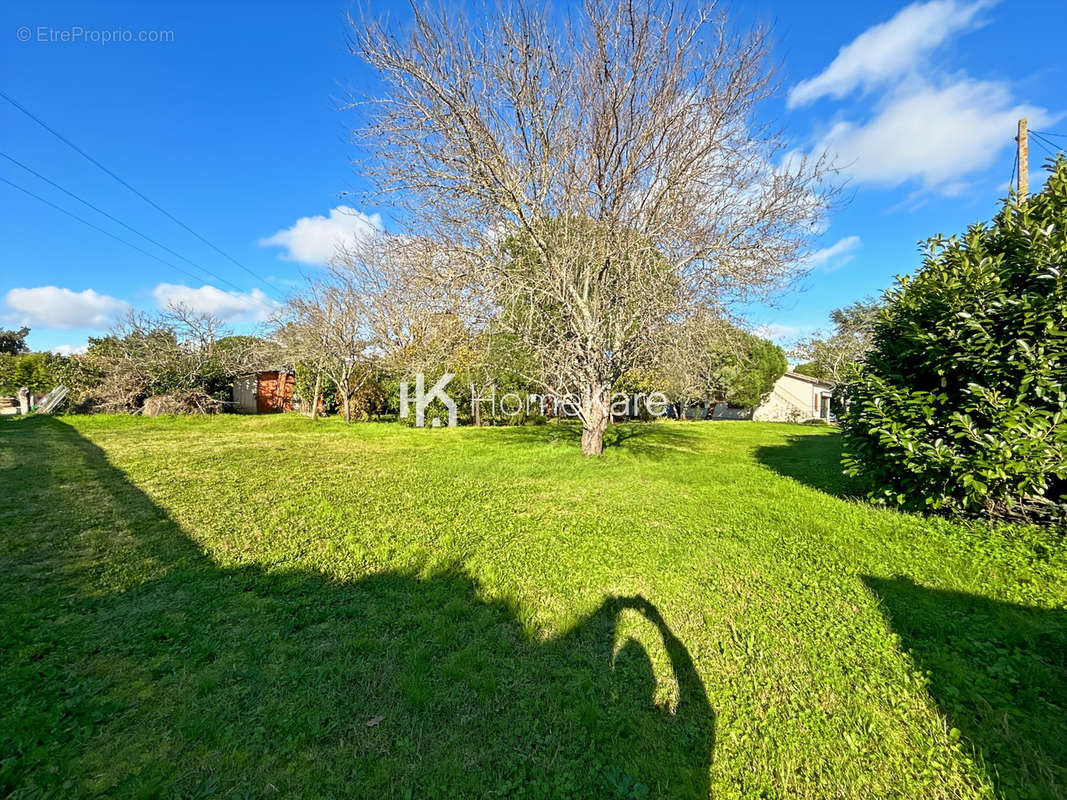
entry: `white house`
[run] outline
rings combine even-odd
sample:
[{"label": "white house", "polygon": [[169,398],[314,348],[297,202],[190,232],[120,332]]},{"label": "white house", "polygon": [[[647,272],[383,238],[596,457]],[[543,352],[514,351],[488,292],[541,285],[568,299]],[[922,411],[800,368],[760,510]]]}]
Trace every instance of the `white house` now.
[{"label": "white house", "polygon": [[771,393],[766,400],[753,410],[752,419],[758,421],[801,422],[816,418],[831,421],[830,406],[832,386],[827,382],[793,372],[786,372],[775,384]]}]

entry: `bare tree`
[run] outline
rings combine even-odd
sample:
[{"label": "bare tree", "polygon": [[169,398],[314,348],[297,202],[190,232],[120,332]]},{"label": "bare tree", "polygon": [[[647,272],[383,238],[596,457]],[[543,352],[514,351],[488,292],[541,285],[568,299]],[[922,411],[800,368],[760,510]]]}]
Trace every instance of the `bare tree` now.
[{"label": "bare tree", "polygon": [[213,412],[223,407],[218,397],[227,393],[234,377],[255,369],[257,362],[257,341],[251,337],[233,337],[219,318],[173,303],[163,312],[156,314],[129,312],[106,337],[92,341],[83,366],[97,377],[87,389],[88,400],[99,409],[109,411],[134,411],[154,409],[166,413],[190,411]]},{"label": "bare tree", "polygon": [[738,329],[729,323],[724,315],[701,308],[684,318],[673,322],[663,331],[662,344],[656,355],[656,373],[662,382],[660,389],[675,405],[679,419],[684,419],[688,405],[702,401],[709,412],[722,393],[718,372],[724,352],[739,346],[737,340]]},{"label": "bare tree", "polygon": [[427,371],[447,360],[457,349],[469,344],[477,324],[473,316],[475,305],[441,278],[434,263],[440,251],[432,242],[415,238],[380,234],[373,237],[357,239],[342,246],[330,269],[332,280],[344,288],[348,302],[357,306],[370,347],[387,368],[397,370]]},{"label": "bare tree", "polygon": [[797,371],[826,381],[835,386],[844,382],[855,366],[872,349],[874,326],[883,308],[883,304],[878,300],[866,299],[829,312],[833,329],[830,333],[818,332],[793,348],[790,355],[805,362],[797,367]]},{"label": "bare tree", "polygon": [[627,370],[648,363],[658,344],[650,332],[682,309],[717,303],[725,297],[760,297],[781,287],[799,272],[808,238],[829,204],[825,160],[786,156],[780,135],[761,122],[756,110],[774,89],[763,31],[735,35],[722,15],[697,5],[683,7],[651,0],[589,0],[570,24],[561,24],[531,0],[514,0],[477,23],[448,11],[416,6],[411,30],[399,36],[373,20],[352,21],[353,50],[381,75],[383,93],[359,101],[365,120],[355,133],[368,154],[360,167],[376,181],[380,194],[405,209],[407,233],[434,242],[440,252],[433,266],[441,276],[480,300],[498,327],[529,342],[540,367],[531,377],[553,394],[579,394],[584,454],[601,453],[612,383]]},{"label": "bare tree", "polygon": [[292,361],[305,363],[316,370],[316,386],[312,400],[312,417],[317,415],[322,376],[328,377],[336,386],[342,403],[343,415],[346,422],[352,422],[352,399],[373,374],[375,358],[373,343],[358,284],[342,271],[336,270],[327,277],[311,283],[303,292],[289,298],[276,324],[275,337],[283,346]]},{"label": "bare tree", "polygon": [[311,397],[301,399],[308,404],[307,412],[313,420],[318,418],[321,404],[324,371],[331,356],[325,330],[328,314],[319,306],[320,294],[318,285],[310,284],[305,290],[288,298],[286,303],[274,312],[270,321],[270,340],[276,344],[278,352],[292,367],[305,367],[313,371],[315,377]]}]

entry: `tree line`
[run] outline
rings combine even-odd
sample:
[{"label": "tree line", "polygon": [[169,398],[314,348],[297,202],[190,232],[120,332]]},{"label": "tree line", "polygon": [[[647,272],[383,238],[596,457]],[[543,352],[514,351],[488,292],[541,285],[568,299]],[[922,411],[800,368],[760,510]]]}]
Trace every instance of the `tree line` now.
[{"label": "tree line", "polygon": [[[477,388],[507,379],[552,396],[575,396],[584,454],[601,453],[612,393],[621,383],[664,380],[679,406],[716,399],[752,405],[785,361],[772,347],[732,329],[724,310],[731,302],[767,298],[804,272],[804,256],[836,193],[827,158],[793,153],[766,113],[765,103],[777,90],[766,29],[736,27],[713,5],[589,0],[565,20],[527,0],[513,0],[477,17],[433,4],[417,5],[405,30],[376,19],[351,19],[350,47],[377,78],[351,99],[357,170],[371,184],[367,202],[394,210],[392,231],[347,244],[330,270],[291,299],[271,339],[313,378],[312,398],[334,386],[345,417],[382,366],[429,373],[448,364]],[[167,335],[159,343],[181,364],[164,381],[185,391],[191,367],[209,369],[229,358],[215,353],[202,365],[183,343],[187,338]],[[89,350],[119,371],[123,350],[155,343],[138,322],[130,330]],[[131,369],[109,402],[119,406],[142,394],[156,379]],[[187,319],[163,326],[198,340]]]}]

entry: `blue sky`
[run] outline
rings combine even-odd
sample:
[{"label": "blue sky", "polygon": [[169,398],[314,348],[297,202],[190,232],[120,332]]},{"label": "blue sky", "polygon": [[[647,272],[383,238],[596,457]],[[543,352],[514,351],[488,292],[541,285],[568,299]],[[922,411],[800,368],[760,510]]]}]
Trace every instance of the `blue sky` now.
[{"label": "blue sky", "polygon": [[[0,99],[0,151],[189,260],[165,252],[3,157],[0,176],[193,274],[165,265],[0,182],[0,326],[29,324],[33,348],[73,350],[107,329],[126,308],[154,309],[174,298],[225,317],[239,330],[250,330],[278,297],[331,253],[334,239],[389,220],[389,209],[368,206],[348,136],[353,117],[339,109],[348,87],[364,86],[370,77],[345,47],[345,2],[259,3],[241,6],[192,1],[171,3],[8,0],[0,11],[0,89],[227,255],[231,262]],[[817,245],[809,276],[773,304],[745,307],[748,320],[783,343],[825,324],[828,310],[878,292],[918,265],[916,242],[938,232],[953,233],[993,214],[1013,171],[1015,118],[1026,114],[1036,129],[1067,133],[1067,62],[1061,54],[1067,4],[1062,0],[887,2],[806,2],[750,0],[731,4],[736,22],[771,24],[783,89],[765,112],[780,121],[798,151],[826,147],[836,153],[849,182],[846,205],[836,211]],[[371,3],[371,10],[403,19],[405,6]],[[1031,156],[1032,182],[1040,182],[1041,144],[1034,143]],[[103,41],[142,35],[155,41]],[[215,273],[205,277],[190,261]]]}]

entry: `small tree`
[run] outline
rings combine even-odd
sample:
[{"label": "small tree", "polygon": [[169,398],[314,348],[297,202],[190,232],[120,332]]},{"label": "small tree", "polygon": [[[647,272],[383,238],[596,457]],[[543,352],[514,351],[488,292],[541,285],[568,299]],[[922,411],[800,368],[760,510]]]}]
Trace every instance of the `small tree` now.
[{"label": "small tree", "polygon": [[16,330],[0,330],[0,354],[16,355],[30,352],[25,340],[31,330],[26,327]]},{"label": "small tree", "polygon": [[806,362],[796,368],[796,372],[826,381],[835,386],[845,381],[850,374],[850,370],[860,361],[872,347],[874,327],[883,306],[880,301],[864,300],[830,312],[830,317],[833,327],[830,333],[818,333],[793,349],[793,356]]},{"label": "small tree", "polygon": [[311,283],[305,291],[290,298],[281,313],[282,317],[273,337],[282,345],[291,361],[310,365],[316,372],[316,381],[311,400],[311,414],[317,416],[322,379],[327,377],[336,388],[341,401],[343,417],[347,423],[353,421],[352,400],[373,374],[375,355],[362,297],[357,285],[351,276],[341,271],[334,271],[331,277]]},{"label": "small tree", "polygon": [[863,480],[874,500],[916,509],[938,509],[995,516],[1060,513],[1067,493],[1067,263],[1067,160],[1057,161],[1043,192],[1022,203],[1007,203],[991,224],[975,224],[963,238],[931,238],[921,270],[889,291],[874,331],[873,346],[856,378],[846,385],[850,405],[844,419],[845,471]]}]

